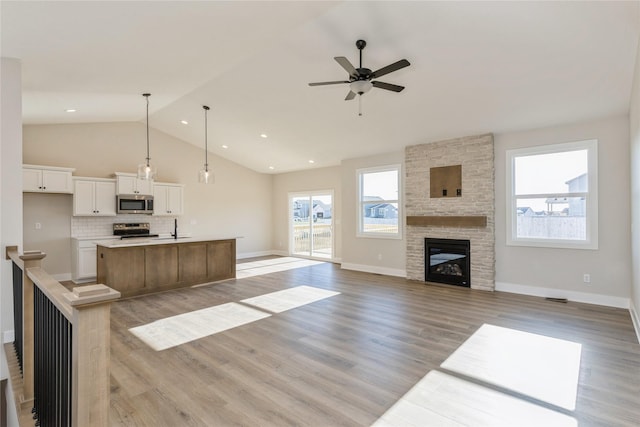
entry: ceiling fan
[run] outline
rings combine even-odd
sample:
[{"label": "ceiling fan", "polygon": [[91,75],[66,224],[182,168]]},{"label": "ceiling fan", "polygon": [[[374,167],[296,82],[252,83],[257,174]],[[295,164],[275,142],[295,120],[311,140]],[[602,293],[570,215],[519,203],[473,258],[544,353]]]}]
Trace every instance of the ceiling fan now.
[{"label": "ceiling fan", "polygon": [[349,80],[309,83],[309,86],[317,86],[339,84],[350,84],[350,90],[344,100],[350,100],[354,99],[356,95],[361,95],[367,92],[373,87],[398,92],[402,91],[405,87],[373,80],[382,76],[406,67],[410,65],[409,61],[403,59],[372,72],[372,70],[362,66],[362,51],[366,45],[366,41],[362,40],[356,40],[356,46],[359,50],[359,57],[360,61],[359,68],[355,68],[346,57],[333,57],[349,74]]}]

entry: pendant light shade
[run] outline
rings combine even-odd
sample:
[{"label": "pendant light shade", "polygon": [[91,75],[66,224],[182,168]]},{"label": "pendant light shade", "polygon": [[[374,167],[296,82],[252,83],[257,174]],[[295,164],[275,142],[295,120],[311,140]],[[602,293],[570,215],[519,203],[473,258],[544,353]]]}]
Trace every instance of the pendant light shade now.
[{"label": "pendant light shade", "polygon": [[203,106],[205,121],[205,158],[204,168],[199,171],[199,182],[205,184],[214,184],[215,178],[213,172],[209,169],[208,158],[208,132],[207,113],[210,108],[207,105]]},{"label": "pendant light shade", "polygon": [[156,176],[157,172],[155,166],[151,165],[150,161],[150,157],[149,130],[149,99],[150,93],[144,93],[143,95],[146,99],[146,155],[145,162],[138,165],[137,175],[138,179],[147,180],[154,180]]}]

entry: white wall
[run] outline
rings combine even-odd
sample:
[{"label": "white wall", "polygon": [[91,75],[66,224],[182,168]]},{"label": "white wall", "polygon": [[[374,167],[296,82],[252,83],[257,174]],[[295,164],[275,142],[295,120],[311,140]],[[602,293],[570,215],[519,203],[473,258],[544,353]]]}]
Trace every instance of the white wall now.
[{"label": "white wall", "polygon": [[[151,128],[150,139],[151,160],[158,168],[157,182],[172,182],[184,184],[184,215],[179,218],[179,230],[193,235],[227,237],[243,236],[237,243],[238,257],[268,253],[271,249],[271,196],[272,176],[255,172],[214,155],[209,154],[209,162],[215,173],[215,185],[205,185],[197,183],[198,173],[204,162],[204,151],[194,146]],[[115,171],[135,173],[138,163],[144,160],[146,153],[146,126],[139,122],[119,123],[48,125],[30,125],[24,127],[24,163],[77,168],[73,175],[109,178]],[[68,212],[58,204],[66,202],[56,198],[56,204],[44,213],[50,216],[47,221],[59,223]],[[29,245],[37,249],[40,243],[47,243],[47,233],[40,230],[40,235],[29,228],[24,235],[29,237]],[[25,206],[47,206],[42,200],[34,203],[31,197]],[[24,212],[29,221],[28,228],[33,221],[33,212]],[[49,266],[53,271],[60,272],[60,266]],[[71,196],[68,201],[71,210]],[[56,240],[64,236],[57,235]]]},{"label": "white wall", "polygon": [[[12,263],[5,259],[6,246],[17,245],[22,251],[22,176],[21,172],[22,144],[22,120],[21,65],[19,60],[8,58],[2,58],[0,68],[0,120],[1,124],[0,139],[0,194],[1,198],[0,211],[0,248],[1,252],[0,271],[0,331],[3,342],[11,341],[13,328],[12,289]],[[7,393],[8,425],[17,425],[17,418],[11,388]],[[6,379],[8,370],[3,346],[1,345],[0,378]]]},{"label": "white wall", "polygon": [[[344,160],[341,165],[342,187],[342,268],[406,277],[406,246],[405,239],[371,238],[356,237],[357,223],[357,180],[356,169],[398,164],[402,164],[401,181],[404,182],[404,151],[399,151],[368,157]],[[404,233],[405,214],[403,209],[398,220],[401,221]],[[401,200],[400,205],[404,206],[404,200]],[[405,195],[402,188],[400,194]]]},{"label": "white wall", "polygon": [[632,314],[637,335],[640,341],[640,42],[636,55],[636,60],[629,115],[630,119],[630,152],[631,186],[630,192],[631,208],[632,272],[632,283],[631,296]]},{"label": "white wall", "polygon": [[341,173],[339,167],[328,167],[299,172],[295,172],[273,175],[273,196],[272,200],[273,206],[273,234],[272,247],[280,254],[288,253],[289,226],[288,197],[289,193],[300,192],[311,192],[329,190],[333,190],[333,205],[332,209],[334,242],[334,260],[340,260],[342,243],[342,196]]},{"label": "white wall", "polygon": [[[630,202],[628,196],[630,189],[629,146],[629,121],[626,116],[605,119],[522,132],[495,135],[496,198],[496,289],[514,291],[542,296],[563,297],[573,300],[626,307],[631,290],[631,277]],[[599,238],[599,250],[577,250],[506,246],[506,191],[505,187],[506,173],[505,151],[510,149],[596,138],[599,142],[598,158]],[[583,283],[583,273],[591,274],[591,284]]]}]

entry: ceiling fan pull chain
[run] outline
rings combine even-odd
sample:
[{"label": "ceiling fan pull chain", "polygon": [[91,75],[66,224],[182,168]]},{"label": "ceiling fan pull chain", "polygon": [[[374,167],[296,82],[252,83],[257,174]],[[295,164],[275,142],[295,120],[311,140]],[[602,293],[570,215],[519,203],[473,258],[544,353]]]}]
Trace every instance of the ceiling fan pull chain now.
[{"label": "ceiling fan pull chain", "polygon": [[359,100],[359,114],[357,115],[362,116],[362,94],[359,94],[358,98]]}]

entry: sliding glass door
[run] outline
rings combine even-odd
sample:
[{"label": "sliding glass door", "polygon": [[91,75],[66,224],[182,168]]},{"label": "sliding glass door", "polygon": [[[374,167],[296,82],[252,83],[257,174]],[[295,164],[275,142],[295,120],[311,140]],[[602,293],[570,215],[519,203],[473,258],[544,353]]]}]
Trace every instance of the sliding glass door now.
[{"label": "sliding glass door", "polygon": [[333,255],[333,195],[331,191],[309,193],[297,193],[289,195],[290,231],[290,254],[295,255],[309,257],[331,259]]}]

